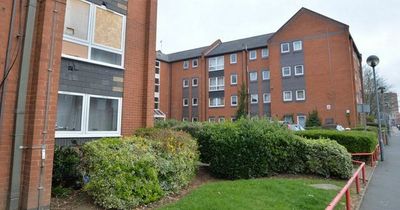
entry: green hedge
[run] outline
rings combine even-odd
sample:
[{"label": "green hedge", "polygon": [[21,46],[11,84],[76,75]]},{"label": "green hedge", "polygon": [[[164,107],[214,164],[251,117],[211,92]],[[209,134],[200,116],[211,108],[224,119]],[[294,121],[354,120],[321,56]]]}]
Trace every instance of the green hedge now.
[{"label": "green hedge", "polygon": [[130,209],[142,204],[146,204],[154,201],[171,192],[176,192],[184,186],[188,184],[195,173],[198,158],[196,141],[189,135],[179,132],[160,130],[150,130],[140,133],[144,138],[137,136],[122,138],[107,138],[87,143],[82,147],[83,155],[82,165],[84,170],[84,174],[89,178],[89,182],[83,186],[84,188],[97,204],[106,208],[123,209]]},{"label": "green hedge", "polygon": [[375,148],[378,143],[376,133],[372,132],[364,131],[346,131],[324,130],[308,130],[304,131],[296,132],[296,136],[297,135],[307,138],[313,139],[317,139],[324,138],[333,140],[342,145],[351,153],[364,152],[372,152]]},{"label": "green hedge", "polygon": [[254,120],[242,119],[235,123],[206,123],[197,134],[202,160],[210,163],[210,169],[213,174],[218,177],[231,179],[260,177],[272,175],[278,173],[291,173],[314,174],[328,177],[332,176],[342,178],[348,178],[351,174],[352,168],[351,157],[345,148],[333,141],[323,140],[319,141],[307,140],[296,136],[278,123],[271,123],[265,120]]}]

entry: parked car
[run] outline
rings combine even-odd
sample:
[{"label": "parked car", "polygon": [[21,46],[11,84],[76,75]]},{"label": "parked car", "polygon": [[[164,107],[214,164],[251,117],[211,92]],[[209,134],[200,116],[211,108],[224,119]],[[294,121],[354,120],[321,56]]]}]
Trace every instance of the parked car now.
[{"label": "parked car", "polygon": [[304,131],[305,130],[301,125],[297,124],[287,124],[289,130],[296,131]]},{"label": "parked car", "polygon": [[336,130],[341,131],[345,131],[345,128],[342,126],[338,124],[337,126],[336,124]]}]

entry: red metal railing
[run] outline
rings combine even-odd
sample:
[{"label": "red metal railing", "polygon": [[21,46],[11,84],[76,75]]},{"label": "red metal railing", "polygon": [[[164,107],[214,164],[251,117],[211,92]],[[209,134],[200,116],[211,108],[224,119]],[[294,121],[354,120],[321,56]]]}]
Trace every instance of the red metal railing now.
[{"label": "red metal railing", "polygon": [[369,153],[351,153],[352,156],[370,156],[371,163],[371,167],[373,167],[378,159],[380,151],[380,149],[379,145],[377,145],[374,151]]},{"label": "red metal railing", "polygon": [[357,161],[353,160],[353,163],[360,164],[360,165],[356,171],[346,184],[331,202],[326,208],[325,210],[333,210],[335,206],[339,203],[343,196],[344,194],[346,197],[346,209],[349,210],[351,209],[351,203],[350,188],[351,186],[354,182],[354,180],[356,184],[356,188],[358,195],[360,192],[360,183],[359,176],[361,171],[362,175],[362,179],[364,185],[365,184],[367,180],[366,181],[365,167],[365,163],[360,161]]}]

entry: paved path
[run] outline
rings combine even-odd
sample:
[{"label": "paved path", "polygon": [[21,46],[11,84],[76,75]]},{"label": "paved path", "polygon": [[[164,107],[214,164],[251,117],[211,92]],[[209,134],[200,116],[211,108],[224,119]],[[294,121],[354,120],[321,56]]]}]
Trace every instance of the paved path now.
[{"label": "paved path", "polygon": [[379,163],[375,171],[372,179],[370,183],[360,209],[363,210],[400,210],[400,133],[397,129],[392,131],[392,136],[389,142],[390,145],[385,147],[384,154],[385,161]]}]

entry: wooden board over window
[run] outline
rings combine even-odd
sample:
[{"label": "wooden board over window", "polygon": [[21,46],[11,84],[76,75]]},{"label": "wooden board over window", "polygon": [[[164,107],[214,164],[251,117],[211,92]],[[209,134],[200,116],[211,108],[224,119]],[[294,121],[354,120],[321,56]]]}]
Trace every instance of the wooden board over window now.
[{"label": "wooden board over window", "polygon": [[66,41],[63,41],[62,44],[62,52],[63,54],[73,56],[87,59],[88,57],[88,47],[83,45],[81,45],[74,43]]},{"label": "wooden board over window", "polygon": [[110,11],[105,10],[100,8],[96,8],[96,18],[94,32],[94,43],[118,49],[121,49],[122,35],[123,17]]}]

